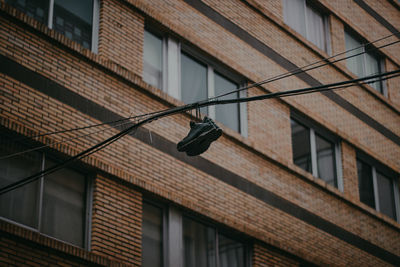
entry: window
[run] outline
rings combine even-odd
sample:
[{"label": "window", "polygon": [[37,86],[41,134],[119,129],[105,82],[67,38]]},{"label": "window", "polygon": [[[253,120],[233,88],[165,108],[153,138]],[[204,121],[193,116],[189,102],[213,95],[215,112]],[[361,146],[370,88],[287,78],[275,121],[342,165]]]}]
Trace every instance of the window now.
[{"label": "window", "polygon": [[322,13],[317,10],[313,7],[309,5],[309,1],[305,0],[284,0],[283,2],[284,20],[287,24],[321,49],[329,53],[328,45],[329,45],[328,39],[329,40],[327,17]]},{"label": "window", "polygon": [[[81,247],[85,247],[86,233],[85,212],[86,214],[86,201],[88,182],[84,175],[71,169],[62,169],[12,191],[6,193],[0,196],[0,217],[7,220],[21,224],[45,234]],[[30,152],[21,155],[6,159],[0,160],[0,186],[3,187],[19,180],[19,179],[27,177],[49,167],[55,163],[42,153],[34,152]],[[8,144],[4,143],[0,148],[0,155],[5,156],[16,152],[25,150],[24,147],[12,143]]]},{"label": "window", "polygon": [[143,205],[143,217],[142,240],[142,267],[161,267],[163,260],[163,210],[157,206],[144,202]]},{"label": "window", "polygon": [[[183,52],[181,55],[181,94],[183,102],[187,104],[202,100],[228,92],[235,90],[239,88],[239,84],[235,83],[216,71],[214,69],[211,65],[204,64]],[[222,123],[235,131],[240,132],[240,118],[239,114],[240,110],[240,105],[238,104],[218,105],[214,107],[203,108],[202,112]],[[237,93],[218,98],[221,100],[226,99],[239,99],[239,94]]]},{"label": "window", "polygon": [[63,34],[68,38],[80,44],[84,47],[97,53],[97,40],[99,9],[99,0],[70,0],[66,1],[60,0],[36,0],[32,1],[28,0],[6,0],[6,3],[11,5],[42,23],[46,24],[50,28],[55,30]]},{"label": "window", "polygon": [[150,266],[154,267],[161,266],[207,267],[247,267],[250,265],[249,246],[245,243],[239,241],[220,231],[218,228],[200,222],[184,215],[180,210],[173,207],[160,206],[143,202],[142,245],[143,267]]},{"label": "window", "polygon": [[[359,77],[362,77],[382,73],[383,71],[383,61],[378,55],[368,51],[368,46],[362,46],[365,42],[351,34],[347,31],[345,31],[345,42],[346,50],[353,50],[346,53],[346,57],[352,56],[357,54],[361,54],[360,55],[349,58],[346,60],[346,64],[349,70]],[[383,81],[378,81],[370,84],[374,89],[382,94],[386,95],[385,87]]]},{"label": "window", "polygon": [[399,192],[398,181],[392,177],[396,176],[385,170],[383,167],[379,168],[357,157],[357,164],[359,188],[360,201],[395,220],[400,221]]},{"label": "window", "polygon": [[207,226],[188,218],[184,217],[183,220],[184,258],[184,267],[246,267],[246,252],[245,245],[237,241],[220,234],[218,230],[212,227]]},{"label": "window", "polygon": [[297,120],[292,118],[291,121],[292,143],[293,159],[294,164],[320,178],[329,184],[339,188],[341,190],[343,190],[341,179],[340,155],[339,150],[340,150],[338,141],[334,140],[335,138],[326,134],[321,134],[325,131],[321,130],[317,131],[313,128],[307,126],[303,123]]},{"label": "window", "polygon": [[[170,95],[188,104],[222,94],[239,88],[239,86],[244,84],[244,78],[227,70],[227,68],[205,56],[191,47],[182,44],[171,38],[153,32],[146,29],[144,33],[143,78],[144,81],[166,92]],[[247,137],[247,108],[245,103],[236,104],[220,105],[202,108],[201,112]],[[235,99],[246,95],[242,92],[220,97],[219,99]]]},{"label": "window", "polygon": [[144,45],[143,68],[143,80],[151,85],[161,89],[162,88],[163,62],[163,39],[147,31],[144,31]]}]

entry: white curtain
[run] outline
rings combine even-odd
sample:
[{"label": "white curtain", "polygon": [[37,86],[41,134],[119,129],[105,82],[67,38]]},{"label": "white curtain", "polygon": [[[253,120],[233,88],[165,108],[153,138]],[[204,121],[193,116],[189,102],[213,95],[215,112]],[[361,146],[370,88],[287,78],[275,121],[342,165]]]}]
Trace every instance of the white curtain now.
[{"label": "white curtain", "polygon": [[284,20],[288,25],[298,32],[304,36],[306,36],[305,12],[305,4],[304,0],[285,0],[283,1],[284,7],[283,5]]},{"label": "white curtain", "polygon": [[307,39],[316,45],[323,50],[326,50],[325,43],[325,36],[324,23],[322,15],[314,10],[308,6],[306,8],[306,17],[307,35]]},{"label": "white curtain", "polygon": [[[363,77],[364,75],[364,56],[365,55],[361,54],[360,55],[350,58],[347,59],[346,62],[348,69],[350,70],[359,77]],[[354,38],[349,34],[345,31],[345,42],[346,50],[348,50],[355,49],[351,51],[346,53],[346,57],[348,57],[363,52],[364,48],[363,47],[359,48],[362,44],[362,43]]]}]

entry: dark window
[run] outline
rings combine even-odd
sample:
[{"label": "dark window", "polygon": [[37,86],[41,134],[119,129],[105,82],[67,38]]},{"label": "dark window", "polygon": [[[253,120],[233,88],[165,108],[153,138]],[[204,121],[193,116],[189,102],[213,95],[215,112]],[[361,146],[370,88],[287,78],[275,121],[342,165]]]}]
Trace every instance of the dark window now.
[{"label": "dark window", "polygon": [[396,220],[396,217],[395,206],[393,180],[378,172],[376,173],[377,179],[377,185],[379,201],[380,211],[395,220]]},{"label": "dark window", "polygon": [[216,235],[215,230],[202,224],[196,222],[190,219],[183,217],[183,234],[184,256],[184,266],[189,267],[215,267],[216,263]]},{"label": "dark window", "polygon": [[[86,180],[85,176],[71,169],[65,168],[27,184],[19,188],[6,193],[0,196],[0,216],[18,223],[28,226],[48,235],[81,247],[84,247],[86,220],[85,216],[86,206]],[[34,174],[53,163],[42,153],[30,152],[14,157],[0,160],[0,186],[3,187],[24,178]],[[0,147],[0,156],[6,156],[27,149],[23,146],[18,146],[11,143],[7,144],[3,143]]]},{"label": "dark window", "polygon": [[54,0],[54,7],[53,28],[57,31],[63,34],[68,38],[82,44],[85,48],[89,49],[91,48],[92,32],[93,10],[93,0]]},{"label": "dark window", "polygon": [[310,133],[309,129],[305,127],[293,120],[291,120],[292,142],[293,162],[301,168],[311,173],[312,172],[311,159]]},{"label": "dark window", "polygon": [[[38,21],[61,33],[70,39],[80,44],[87,49],[91,49],[92,45],[94,4],[94,0],[56,0],[52,1],[46,0],[6,0],[6,2],[30,16],[34,18]],[[49,18],[50,14],[52,17]]]},{"label": "dark window", "polygon": [[359,160],[357,160],[358,177],[359,185],[359,189],[360,201],[373,208],[375,208],[374,188],[373,183],[372,170],[370,166]]},{"label": "dark window", "polygon": [[6,3],[11,5],[17,9],[25,13],[29,16],[32,17],[38,21],[42,23],[47,24],[48,23],[49,5],[49,0],[5,0]]},{"label": "dark window", "polygon": [[163,266],[162,261],[163,263],[163,233],[162,229],[163,221],[163,210],[156,206],[143,202],[143,212],[142,235],[142,267],[159,267]]},{"label": "dark window", "polygon": [[246,266],[246,247],[244,244],[219,233],[215,228],[207,226],[188,218],[184,217],[183,220],[184,257],[184,267],[242,267]]},{"label": "dark window", "polygon": [[[386,169],[386,172],[384,166],[377,167],[361,160],[357,159],[360,201],[386,215],[396,220],[398,216],[399,208],[396,203],[399,199],[399,193],[398,186],[395,179],[391,175],[383,174],[384,173],[392,173]],[[367,160],[369,163],[371,160]]]},{"label": "dark window", "polygon": [[313,129],[306,126],[291,118],[292,145],[293,160],[294,164],[320,178],[333,186],[338,187],[338,174],[336,160],[337,155],[336,148],[337,144],[331,141],[319,134]]},{"label": "dark window", "polygon": [[319,135],[315,135],[316,140],[317,159],[318,171],[319,177],[328,183],[337,187],[336,178],[335,151],[335,147],[334,143],[330,142]]}]

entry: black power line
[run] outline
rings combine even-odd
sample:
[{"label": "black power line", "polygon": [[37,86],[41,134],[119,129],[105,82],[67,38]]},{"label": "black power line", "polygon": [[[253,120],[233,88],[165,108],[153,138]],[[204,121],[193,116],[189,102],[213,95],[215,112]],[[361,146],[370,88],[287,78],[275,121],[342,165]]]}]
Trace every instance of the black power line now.
[{"label": "black power line", "polygon": [[30,176],[8,185],[0,189],[0,195],[20,187],[36,180],[43,176],[54,172],[64,167],[73,161],[81,159],[90,155],[113,143],[119,139],[135,130],[139,127],[147,123],[149,123],[160,118],[207,106],[255,101],[288,96],[324,91],[347,87],[357,85],[361,82],[371,83],[376,81],[370,81],[373,79],[378,79],[386,77],[394,78],[400,73],[400,69],[394,71],[378,74],[356,79],[308,88],[298,89],[281,92],[272,93],[253,97],[249,97],[237,99],[219,100],[210,100],[198,102],[191,104],[173,108],[164,111],[150,117],[142,120],[113,136],[95,145],[60,163]]},{"label": "black power line", "polygon": [[[394,41],[390,43],[377,47],[373,47],[367,50],[366,49],[362,52],[356,54],[332,61],[328,61],[328,60],[336,57],[350,52],[358,49],[367,47],[377,42],[381,41],[390,37],[394,36],[394,34],[389,35],[381,38],[371,42],[366,43],[358,47],[351,49],[345,51],[323,59],[309,64],[275,76],[262,81],[258,82],[221,94],[217,96],[211,97],[203,101],[218,99],[217,98],[252,88],[261,85],[269,83],[288,77],[312,70],[341,61],[347,59],[358,56],[365,53],[375,50],[383,48],[400,42],[400,40]],[[82,127],[68,129],[49,132],[31,136],[27,136],[20,139],[32,138],[36,138],[51,135],[64,133],[102,126],[129,120],[133,119],[137,119],[160,113],[167,110],[163,110],[150,113],[134,116],[130,116],[126,118],[121,119],[97,124],[90,125]],[[324,62],[323,64],[312,67],[311,66],[315,65]]]}]

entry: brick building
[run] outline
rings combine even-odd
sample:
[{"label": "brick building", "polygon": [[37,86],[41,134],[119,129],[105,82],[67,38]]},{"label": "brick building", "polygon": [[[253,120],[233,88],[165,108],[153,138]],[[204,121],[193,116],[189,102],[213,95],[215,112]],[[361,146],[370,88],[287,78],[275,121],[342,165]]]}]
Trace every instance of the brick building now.
[{"label": "brick building", "polygon": [[[400,115],[400,77],[338,90],[237,104],[211,106],[201,109],[202,114],[214,118],[224,133],[202,156],[190,157],[176,150],[176,144],[188,133],[190,120],[195,119],[195,112],[181,113],[151,122],[95,153],[71,163],[59,170],[0,196],[0,266],[91,265],[171,267],[190,266],[238,267],[285,266],[400,266]],[[235,98],[321,85],[400,69],[400,2],[395,0],[317,0],[313,1],[299,0],[90,0],[84,1],[36,0],[0,0],[0,183],[2,187],[55,165],[120,132],[136,120],[127,121],[123,118],[159,111],[205,99],[321,61],[329,64],[224,97]],[[331,61],[356,53],[360,55],[337,62]],[[69,129],[77,129],[49,135],[40,134]]]}]

